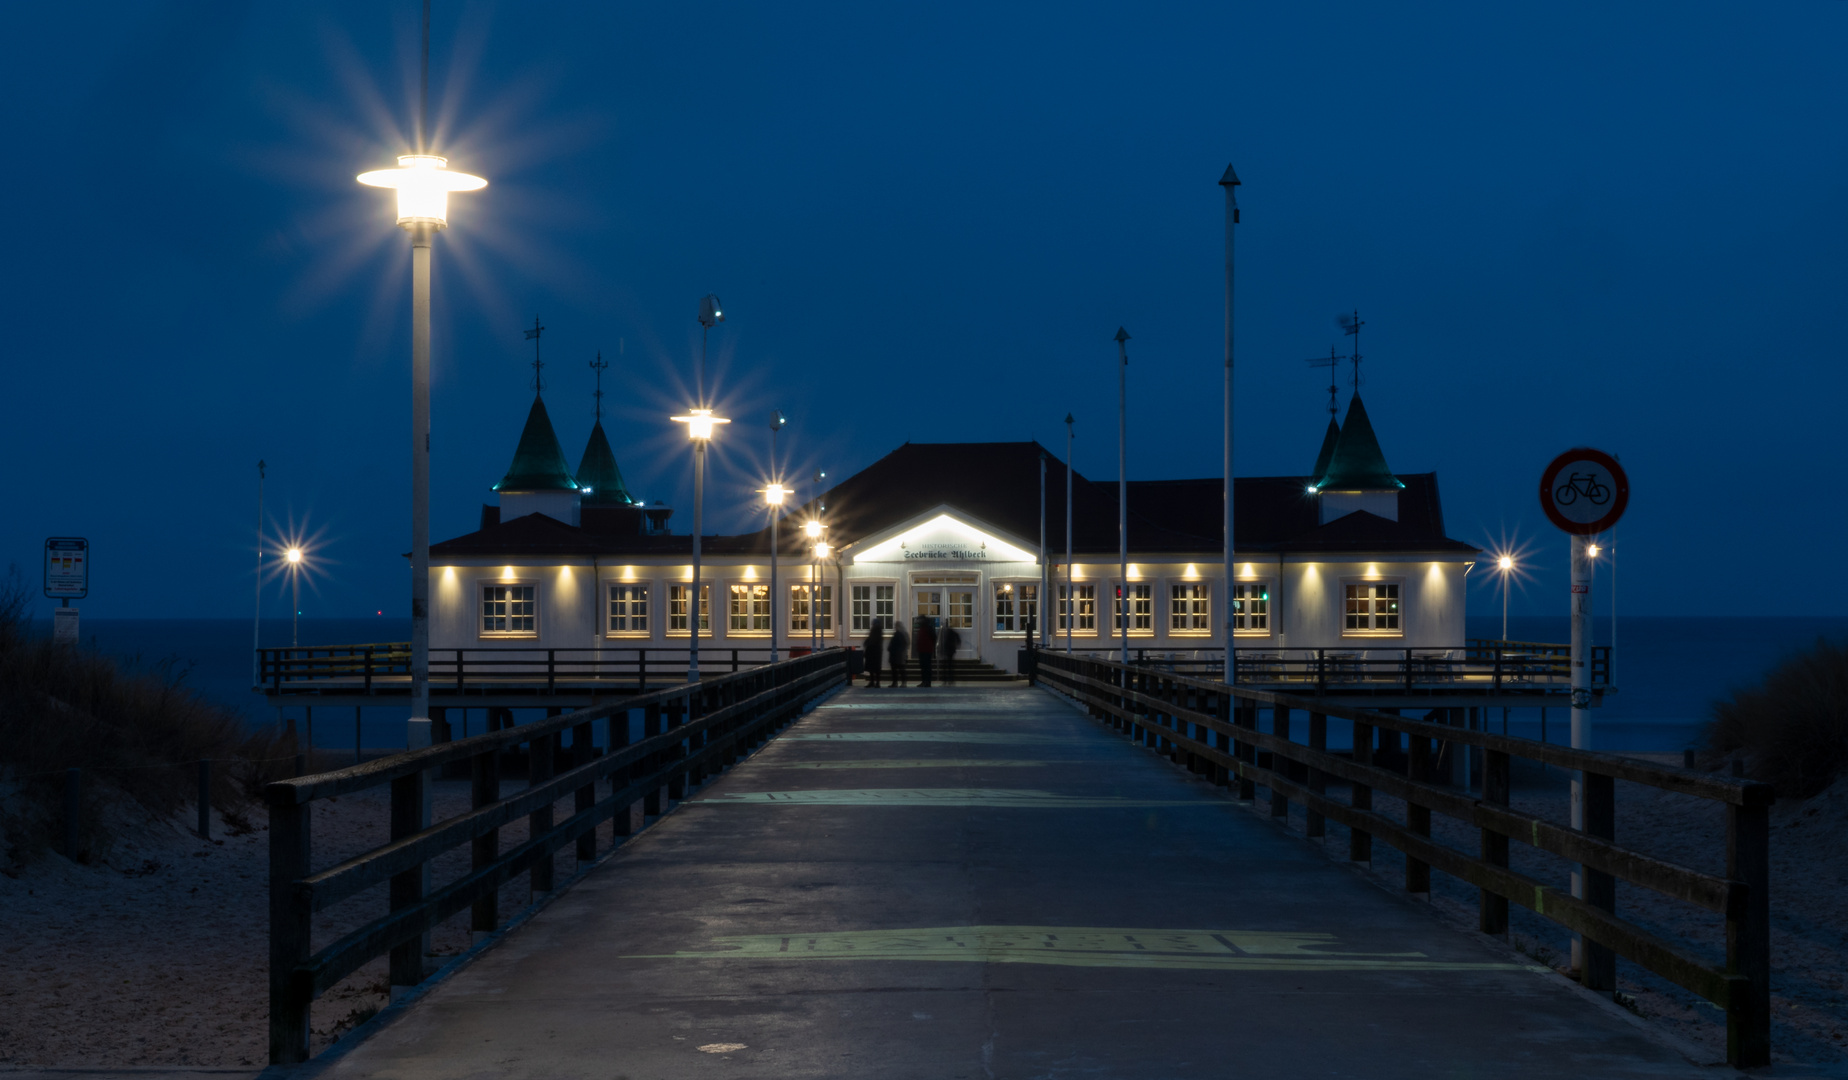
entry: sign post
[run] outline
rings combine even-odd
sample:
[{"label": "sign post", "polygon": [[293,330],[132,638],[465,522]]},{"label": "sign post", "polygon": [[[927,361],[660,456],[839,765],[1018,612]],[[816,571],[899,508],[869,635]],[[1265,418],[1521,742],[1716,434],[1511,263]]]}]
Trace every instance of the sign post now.
[{"label": "sign post", "polygon": [[44,596],[62,600],[61,607],[54,612],[53,635],[54,643],[74,645],[79,641],[78,609],[69,606],[72,599],[83,599],[87,597],[90,556],[87,538],[54,537],[46,539],[43,581]]},{"label": "sign post", "polygon": [[[1614,457],[1596,449],[1576,448],[1557,456],[1543,473],[1539,491],[1542,508],[1551,522],[1571,536],[1571,647],[1570,670],[1571,744],[1576,749],[1593,749],[1590,652],[1593,578],[1592,537],[1613,527],[1624,512],[1629,496],[1627,476]],[[1582,833],[1586,827],[1585,782],[1582,772],[1573,771],[1570,792],[1571,826]],[[1585,899],[1585,869],[1579,864],[1571,875],[1571,894],[1576,898]],[[1582,972],[1586,963],[1584,940],[1575,934],[1572,945],[1572,967]]]}]

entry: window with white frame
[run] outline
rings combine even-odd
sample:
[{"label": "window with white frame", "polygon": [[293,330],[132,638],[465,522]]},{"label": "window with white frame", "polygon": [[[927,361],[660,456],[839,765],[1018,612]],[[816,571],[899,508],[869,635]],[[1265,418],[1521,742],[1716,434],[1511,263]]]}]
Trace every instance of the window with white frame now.
[{"label": "window with white frame", "polygon": [[1115,587],[1115,626],[1120,633],[1128,622],[1129,633],[1152,633],[1153,613],[1152,588],[1150,583],[1132,583],[1125,586],[1120,584]]},{"label": "window with white frame", "polygon": [[1069,628],[1072,632],[1096,632],[1096,613],[1095,584],[1063,585],[1058,586],[1058,631],[1063,632]]},{"label": "window with white frame", "polygon": [[1344,631],[1351,633],[1397,633],[1401,631],[1400,583],[1395,582],[1367,582],[1345,584],[1345,614]]},{"label": "window with white frame", "polygon": [[1037,626],[1039,602],[1038,582],[1003,581],[994,583],[994,631],[999,634],[1026,633],[1030,626]]},{"label": "window with white frame", "polygon": [[894,627],[896,586],[892,584],[851,585],[851,628],[854,633],[866,633],[875,625],[888,632]]},{"label": "window with white frame", "polygon": [[536,587],[531,585],[485,584],[481,586],[481,633],[485,635],[536,635]]},{"label": "window with white frame", "polygon": [[1235,582],[1232,591],[1232,624],[1235,633],[1270,633],[1269,617],[1270,591],[1268,582]]},{"label": "window with white frame", "polygon": [[763,584],[731,584],[730,592],[728,631],[741,633],[768,632],[771,627],[769,607],[769,587]]},{"label": "window with white frame", "polygon": [[1170,601],[1170,632],[1178,634],[1211,633],[1210,608],[1211,587],[1208,583],[1200,582],[1172,583]]},{"label": "window with white frame", "polygon": [[[791,586],[791,631],[811,632],[810,617],[810,584],[804,583]],[[817,604],[816,621],[821,633],[832,633],[832,586],[828,584],[815,585]]]},{"label": "window with white frame", "polygon": [[[669,634],[688,635],[689,605],[692,592],[691,584],[673,584],[668,587],[668,630]],[[699,604],[699,628],[701,636],[711,636],[710,611],[710,585],[702,583],[700,587]]]},{"label": "window with white frame", "polygon": [[623,582],[610,584],[608,588],[606,633],[611,635],[646,634],[648,629],[650,583]]}]

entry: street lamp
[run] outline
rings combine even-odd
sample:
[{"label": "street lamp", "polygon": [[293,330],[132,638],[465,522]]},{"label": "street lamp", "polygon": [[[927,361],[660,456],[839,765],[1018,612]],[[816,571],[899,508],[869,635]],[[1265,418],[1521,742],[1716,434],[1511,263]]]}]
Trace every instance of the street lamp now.
[{"label": "street lamp", "polygon": [[700,404],[705,405],[704,391],[707,344],[710,329],[717,323],[725,321],[720,300],[715,294],[708,294],[701,298],[698,320],[702,327],[702,346],[697,379],[696,393]]},{"label": "street lamp", "polygon": [[303,557],[303,550],[297,546],[292,546],[285,551],[285,557],[289,567],[292,589],[292,648],[299,648],[299,625],[300,603],[299,592],[301,564]]},{"label": "street lamp", "polygon": [[690,648],[687,682],[699,681],[698,665],[701,612],[701,559],[703,519],[703,475],[707,445],[712,438],[715,425],[730,423],[729,419],[716,417],[709,408],[690,409],[690,415],[670,417],[675,422],[685,423],[694,449],[695,483],[691,595],[689,601],[689,628]]},{"label": "street lamp", "polygon": [[819,519],[812,518],[804,524],[804,533],[811,543],[811,575],[808,589],[807,606],[807,619],[811,633],[811,652],[819,650],[819,569],[818,560],[822,555],[826,545],[822,538],[825,527]]},{"label": "street lamp", "polygon": [[1497,560],[1497,565],[1502,577],[1504,599],[1502,629],[1502,641],[1508,640],[1508,605],[1510,578],[1515,568],[1515,562],[1511,556],[1503,555]]},{"label": "street lamp", "polygon": [[778,483],[769,483],[764,490],[765,500],[771,520],[770,603],[771,643],[771,664],[778,661],[778,632],[779,624],[777,618],[778,564],[780,525],[780,510],[789,493],[786,487]]},{"label": "street lamp", "polygon": [[356,177],[361,184],[397,190],[397,224],[410,232],[412,247],[412,399],[411,704],[407,744],[413,748],[429,744],[429,438],[430,416],[430,252],[434,234],[447,226],[448,193],[483,189],[486,179],[448,170],[445,157],[426,154],[400,155],[397,168],[371,171]]}]

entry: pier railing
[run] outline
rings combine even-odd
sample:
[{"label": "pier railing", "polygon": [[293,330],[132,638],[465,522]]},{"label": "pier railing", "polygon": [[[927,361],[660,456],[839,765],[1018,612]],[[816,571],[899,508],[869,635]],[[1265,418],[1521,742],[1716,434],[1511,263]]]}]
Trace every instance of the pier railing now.
[{"label": "pier railing", "polygon": [[[1034,649],[1024,660],[1030,677],[1085,704],[1093,716],[1138,742],[1255,801],[1257,786],[1269,789],[1271,817],[1286,819],[1291,799],[1306,809],[1307,836],[1320,838],[1329,820],[1349,828],[1349,860],[1370,861],[1374,839],[1405,853],[1407,891],[1428,894],[1433,867],[1478,888],[1479,928],[1486,934],[1505,934],[1511,901],[1582,936],[1587,946],[1579,978],[1591,990],[1615,991],[1615,959],[1619,955],[1705,998],[1727,1013],[1729,1063],[1745,1068],[1769,1063],[1769,813],[1774,791],[1766,784],[1420,721],[1316,699],[1226,684],[1100,659]],[[1726,809],[1726,873],[1709,874],[1652,857],[1615,843],[1615,786],[1618,779],[1713,801]],[[1617,915],[1616,881],[1621,880],[1721,915],[1725,923],[1726,957],[1718,965]],[[1510,809],[1511,763],[1516,757],[1576,771],[1583,777],[1583,829],[1569,828]],[[1510,869],[1510,842],[1525,844],[1582,865],[1583,887],[1579,897]],[[1478,784],[1459,788],[1437,782],[1435,763],[1446,753],[1479,752]],[[1467,853],[1432,839],[1433,811],[1479,830],[1479,854]],[[1345,758],[1327,751],[1328,718],[1352,722],[1354,752]],[[1375,792],[1404,801],[1404,821],[1391,820],[1372,805]],[[1307,746],[1291,739],[1290,716],[1307,713]],[[1350,787],[1345,804],[1327,796],[1331,779]],[[1269,714],[1270,730],[1260,730],[1260,714]]]},{"label": "pier railing", "polygon": [[[307,1057],[310,1010],[315,998],[366,963],[389,952],[391,985],[412,986],[426,978],[421,936],[463,909],[471,909],[472,930],[489,933],[502,925],[497,892],[518,875],[529,872],[535,895],[554,890],[554,853],[573,844],[580,867],[596,858],[596,827],[613,818],[616,843],[630,831],[633,806],[640,801],[645,817],[662,812],[662,793],[674,801],[797,717],[804,703],[847,680],[848,653],[835,649],[590,708],[513,728],[415,750],[336,771],[268,784],[270,851],[270,1057],[273,1064],[301,1063]],[[390,842],[330,867],[315,869],[309,823],[314,802],[390,784]],[[316,949],[311,934],[314,913],[388,882],[388,911]],[[471,809],[444,821],[425,824],[432,777],[448,764],[467,764],[471,777]],[[529,775],[526,790],[503,798],[499,792],[501,756],[523,744],[529,749]],[[427,867],[435,858],[466,843],[471,847],[470,869],[455,880],[429,889]],[[508,851],[499,850],[499,829],[525,817],[529,837]],[[554,802],[573,797],[574,813],[554,822]],[[642,739],[630,743],[630,711],[642,713]],[[595,724],[605,725],[604,751],[596,749]],[[607,780],[612,790],[599,800],[597,786]]]},{"label": "pier railing", "polygon": [[[1236,682],[1249,685],[1302,688],[1303,692],[1322,693],[1334,689],[1349,691],[1417,691],[1471,689],[1492,691],[1561,690],[1570,683],[1570,645],[1471,638],[1458,647],[1377,647],[1361,641],[1343,648],[1234,647]],[[1131,664],[1182,674],[1216,678],[1224,672],[1224,647],[1130,646]],[[1608,646],[1593,646],[1591,660],[1592,686],[1598,690],[1610,686],[1611,651]],[[1071,653],[1110,661],[1121,654],[1121,647],[1088,645]],[[1056,641],[1043,651],[1063,653],[1063,645]]]},{"label": "pier railing", "polygon": [[[430,649],[430,678],[434,685],[457,690],[513,684],[551,689],[561,684],[578,685],[603,681],[634,689],[685,680],[691,650],[684,646],[613,645],[589,648],[552,648],[505,646]],[[409,642],[360,644],[258,649],[259,683],[273,693],[338,689],[363,693],[408,687],[411,654]],[[735,673],[770,662],[770,647],[721,647],[701,644],[701,668],[708,673]],[[785,647],[783,655],[802,655],[807,647]]]}]

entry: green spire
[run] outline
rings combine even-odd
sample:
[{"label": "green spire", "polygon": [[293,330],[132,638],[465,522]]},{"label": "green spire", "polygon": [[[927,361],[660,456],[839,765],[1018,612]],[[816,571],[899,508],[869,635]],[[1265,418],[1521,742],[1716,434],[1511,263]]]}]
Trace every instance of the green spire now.
[{"label": "green spire", "polygon": [[1316,486],[1323,491],[1396,491],[1405,487],[1389,469],[1361,399],[1357,392],[1352,399],[1347,417],[1342,425],[1325,473],[1318,479]]},{"label": "green spire", "polygon": [[1311,484],[1319,482],[1326,473],[1335,451],[1341,432],[1340,427],[1332,415],[1311,476]]},{"label": "green spire", "polygon": [[579,486],[572,478],[564,455],[542,400],[536,395],[508,473],[492,490],[500,492],[574,491]]},{"label": "green spire", "polygon": [[634,505],[635,501],[627,491],[617,464],[599,419],[593,427],[576,475],[576,483],[583,493],[582,505],[592,507],[625,506]]}]

